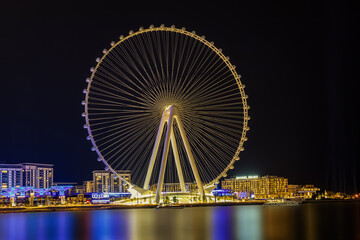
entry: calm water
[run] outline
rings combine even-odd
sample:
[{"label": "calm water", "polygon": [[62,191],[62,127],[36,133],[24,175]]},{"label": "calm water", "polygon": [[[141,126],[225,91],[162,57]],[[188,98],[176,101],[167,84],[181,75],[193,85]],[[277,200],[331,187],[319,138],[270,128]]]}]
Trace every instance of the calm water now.
[{"label": "calm water", "polygon": [[284,239],[288,240],[295,239],[317,240],[322,239],[360,239],[360,202],[355,203],[337,203],[305,204],[298,206],[247,206],[211,207],[176,209],[163,209],[159,210],[151,209],[105,210],[78,212],[21,213],[0,214],[0,239],[57,239],[61,240],[80,239],[127,239],[140,240],[177,239],[193,240],[230,239]]}]

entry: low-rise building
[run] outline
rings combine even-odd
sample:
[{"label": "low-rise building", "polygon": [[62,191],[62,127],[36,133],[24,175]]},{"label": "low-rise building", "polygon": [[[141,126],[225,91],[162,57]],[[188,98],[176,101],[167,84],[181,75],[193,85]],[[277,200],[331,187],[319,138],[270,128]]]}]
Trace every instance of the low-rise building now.
[{"label": "low-rise building", "polygon": [[86,193],[92,193],[94,188],[94,186],[93,181],[83,181],[83,183],[84,189]]},{"label": "low-rise building", "polygon": [[314,185],[305,185],[303,186],[299,186],[297,190],[298,193],[300,197],[305,198],[312,198],[315,193],[320,191],[320,188],[314,187]]},{"label": "low-rise building", "polygon": [[288,187],[288,197],[291,198],[298,197],[299,195],[298,193],[299,185],[289,184]]}]

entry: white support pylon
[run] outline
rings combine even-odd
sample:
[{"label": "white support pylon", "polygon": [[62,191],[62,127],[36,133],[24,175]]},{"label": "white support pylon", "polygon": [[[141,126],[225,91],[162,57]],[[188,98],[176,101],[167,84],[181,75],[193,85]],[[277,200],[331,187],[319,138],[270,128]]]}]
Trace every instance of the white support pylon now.
[{"label": "white support pylon", "polygon": [[176,166],[179,180],[181,192],[186,192],[185,182],[184,179],[181,167],[179,156],[177,148],[176,141],[173,129],[172,129],[170,137],[170,140],[174,156]]},{"label": "white support pylon", "polygon": [[175,136],[173,130],[173,124],[175,119],[177,122],[182,140],[184,144],[185,148],[195,179],[197,183],[200,194],[204,197],[204,190],[202,184],[192,152],[184,129],[177,108],[174,106],[168,106],[164,111],[161,119],[160,124],[154,146],[147,173],[144,184],[144,189],[148,189],[155,161],[158,151],[159,146],[165,123],[167,123],[167,127],[166,134],[164,142],[164,147],[161,162],[156,194],[156,203],[160,203],[160,197],[163,185],[169,149],[169,145],[171,144],[173,151],[178,175],[180,184],[180,188],[182,192],[186,192],[185,183],[179,157]]},{"label": "white support pylon", "polygon": [[160,142],[164,127],[165,121],[165,111],[164,111],[161,119],[160,124],[156,138],[153,150],[148,169],[144,184],[143,188],[148,191],[149,187],[150,180],[152,173],[156,158]]},{"label": "white support pylon", "polygon": [[163,185],[165,173],[166,166],[168,153],[169,151],[170,137],[173,127],[173,119],[174,121],[173,113],[173,109],[174,108],[170,107],[167,113],[169,117],[167,123],[167,129],[164,143],[164,147],[163,152],[159,175],[157,187],[156,197],[155,199],[156,203],[159,203],[160,201],[160,197]]},{"label": "white support pylon", "polygon": [[200,193],[203,198],[205,195],[203,188],[203,187],[200,176],[199,175],[195,161],[191,150],[190,145],[186,136],[186,134],[181,121],[178,114],[176,114],[175,117],[176,120],[180,131],[181,137],[183,141],[188,157],[192,170],[196,180],[199,192]]}]

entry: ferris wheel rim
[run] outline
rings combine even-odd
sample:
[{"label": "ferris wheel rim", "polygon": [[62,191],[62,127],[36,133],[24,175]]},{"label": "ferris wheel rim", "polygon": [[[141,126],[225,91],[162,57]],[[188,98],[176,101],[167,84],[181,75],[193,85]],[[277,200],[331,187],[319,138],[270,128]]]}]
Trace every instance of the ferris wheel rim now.
[{"label": "ferris wheel rim", "polygon": [[183,28],[176,28],[173,24],[170,28],[163,25],[157,27],[152,25],[148,28],[140,27],[139,31],[134,32],[130,29],[129,35],[125,36],[121,35],[120,40],[115,43],[113,42],[108,50],[104,49],[102,57],[97,59],[97,63],[95,67],[91,68],[91,75],[88,82],[85,94],[85,114],[86,128],[93,146],[92,150],[96,152],[99,157],[98,159],[103,162],[107,169],[112,172],[118,177],[132,187],[136,185],[129,182],[122,178],[111,166],[106,160],[98,148],[92,134],[88,111],[88,100],[92,81],[99,67],[108,54],[117,46],[127,40],[135,36],[145,33],[159,31],[173,32],[185,35],[203,43],[219,56],[229,69],[236,82],[241,96],[243,108],[243,126],[240,141],[237,147],[237,149],[232,159],[225,169],[216,177],[211,181],[207,183],[204,183],[204,189],[213,186],[214,184],[218,184],[219,179],[227,176],[226,173],[233,168],[235,161],[239,160],[239,153],[244,150],[243,146],[245,141],[247,141],[246,133],[249,129],[248,125],[248,121],[250,118],[248,112],[249,106],[247,103],[247,96],[244,91],[245,85],[241,81],[241,76],[236,72],[235,67],[230,63],[229,58],[225,56],[220,48],[215,47],[214,43],[209,41],[203,36],[197,35],[195,31],[190,32]]}]

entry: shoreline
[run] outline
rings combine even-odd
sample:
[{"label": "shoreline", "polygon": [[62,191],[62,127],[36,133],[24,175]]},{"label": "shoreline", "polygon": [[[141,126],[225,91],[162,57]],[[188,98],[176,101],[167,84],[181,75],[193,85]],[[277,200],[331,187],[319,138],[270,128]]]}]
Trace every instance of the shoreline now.
[{"label": "shoreline", "polygon": [[[83,211],[100,210],[123,209],[128,209],[151,208],[155,208],[159,205],[155,204],[137,204],[131,205],[109,204],[97,204],[95,205],[90,205],[58,206],[31,207],[0,207],[0,214],[13,213],[21,213],[44,212],[49,212],[72,211]],[[198,203],[188,204],[190,203],[182,204],[178,204],[175,208],[181,207],[185,208],[192,207],[203,207],[224,206],[247,205],[262,205],[265,201],[259,200],[261,201],[237,202],[232,202],[210,203]]]},{"label": "shoreline", "polygon": [[[54,206],[32,207],[0,207],[0,214],[15,213],[25,213],[44,212],[79,211],[105,210],[124,209],[156,208],[158,204],[136,204],[132,205],[110,204],[95,204],[93,205],[74,205]],[[192,203],[178,204],[174,206],[173,209],[180,208],[203,207],[210,207],[233,206],[260,205],[262,205],[267,201],[263,200],[252,200],[254,201],[234,202],[206,203]],[[339,199],[325,199],[323,200],[306,200],[301,203],[304,204],[310,204],[314,203],[318,204],[325,203],[335,203],[356,202],[360,202],[360,200],[352,199],[345,200]],[[172,209],[172,207],[164,207]]]}]

